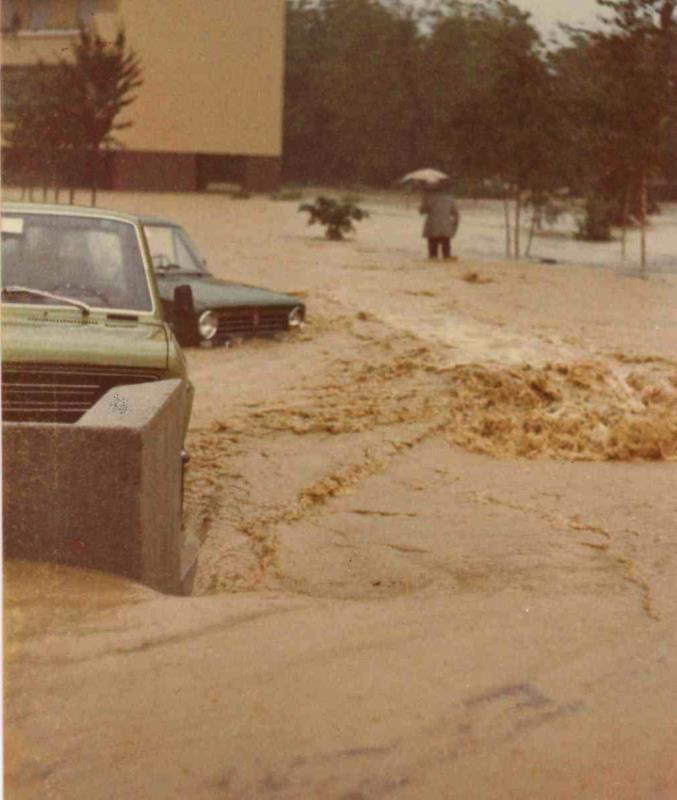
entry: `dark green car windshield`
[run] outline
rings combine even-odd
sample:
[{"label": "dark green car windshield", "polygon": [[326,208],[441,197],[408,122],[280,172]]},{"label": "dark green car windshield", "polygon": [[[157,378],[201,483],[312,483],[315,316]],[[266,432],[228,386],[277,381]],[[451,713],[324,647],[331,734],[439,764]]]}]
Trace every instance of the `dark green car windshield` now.
[{"label": "dark green car windshield", "polygon": [[173,225],[165,225],[158,223],[144,223],[144,230],[151,255],[154,268],[157,273],[207,274],[204,264],[204,260],[200,257],[196,248],[183,230]]},{"label": "dark green car windshield", "polygon": [[[9,213],[2,216],[2,286],[38,290],[85,303],[94,308],[111,308],[138,311],[152,311],[152,301],[137,231],[133,224],[112,219],[60,214]],[[2,296],[5,302],[59,304],[56,300],[13,291]]]}]

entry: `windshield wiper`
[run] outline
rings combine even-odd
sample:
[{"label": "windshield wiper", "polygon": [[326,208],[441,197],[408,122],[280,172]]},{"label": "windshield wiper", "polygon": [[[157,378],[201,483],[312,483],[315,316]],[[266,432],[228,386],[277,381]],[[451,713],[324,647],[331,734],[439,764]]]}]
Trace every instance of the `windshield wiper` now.
[{"label": "windshield wiper", "polygon": [[26,294],[65,303],[76,307],[82,310],[84,316],[88,316],[92,309],[89,305],[81,301],[46,291],[17,285],[7,286],[2,288],[2,295]]}]

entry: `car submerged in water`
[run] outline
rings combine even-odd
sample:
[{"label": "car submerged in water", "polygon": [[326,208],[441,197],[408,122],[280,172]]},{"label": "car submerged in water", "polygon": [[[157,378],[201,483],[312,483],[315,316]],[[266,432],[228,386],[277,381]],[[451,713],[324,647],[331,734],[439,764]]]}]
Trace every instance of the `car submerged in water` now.
[{"label": "car submerged in water", "polygon": [[[185,357],[163,313],[139,218],[95,209],[42,204],[4,203],[0,222],[2,235],[2,423],[39,423],[46,436],[43,450],[19,454],[25,463],[35,463],[38,470],[48,463],[64,463],[51,444],[48,433],[69,426],[82,430],[78,425],[112,389],[169,380],[179,381],[182,399],[177,411],[181,428],[164,447],[164,458],[177,459],[171,469],[174,476],[188,459],[183,447],[191,413],[193,388],[188,379]],[[194,559],[186,567],[185,559],[180,573],[169,577],[183,594],[189,591]],[[190,289],[184,285],[177,288],[177,303],[192,321]],[[63,513],[43,508],[47,526],[55,527]],[[84,438],[82,462],[87,463],[87,447],[98,448],[94,437]],[[116,453],[98,454],[107,463],[115,463]],[[171,507],[181,513],[180,498],[172,497]],[[97,508],[97,497],[85,498],[90,508]],[[112,541],[107,546],[111,552],[120,544]],[[152,480],[153,466],[143,480]],[[141,528],[139,547],[145,547]],[[69,563],[88,565],[68,557]],[[25,542],[18,542],[18,552],[22,552]],[[32,500],[40,507],[41,497]]]},{"label": "car submerged in water", "polygon": [[[205,261],[183,228],[170,220],[143,216],[142,221],[154,268],[166,318],[172,325],[180,343],[185,346],[214,346],[225,345],[236,338],[267,337],[303,326],[306,315],[305,305],[298,297],[257,287],[219,279],[209,273]],[[180,285],[189,285],[193,291],[194,317],[192,325],[179,324],[176,316],[182,312],[175,304],[175,288]]]}]

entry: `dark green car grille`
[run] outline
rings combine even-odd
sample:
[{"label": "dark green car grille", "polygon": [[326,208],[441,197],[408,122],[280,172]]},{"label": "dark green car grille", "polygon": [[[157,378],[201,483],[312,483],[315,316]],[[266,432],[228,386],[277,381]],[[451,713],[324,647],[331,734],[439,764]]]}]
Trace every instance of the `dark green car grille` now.
[{"label": "dark green car grille", "polygon": [[54,365],[30,363],[15,364],[7,363],[2,365],[2,420],[18,422],[29,421],[74,423],[110,389],[116,386],[143,383],[161,379],[164,373],[160,370],[129,368],[68,365]]},{"label": "dark green car grille", "polygon": [[214,339],[221,341],[229,338],[271,335],[276,332],[288,330],[288,322],[289,314],[295,306],[274,306],[264,307],[244,306],[218,309],[213,310],[219,319],[217,333]]}]

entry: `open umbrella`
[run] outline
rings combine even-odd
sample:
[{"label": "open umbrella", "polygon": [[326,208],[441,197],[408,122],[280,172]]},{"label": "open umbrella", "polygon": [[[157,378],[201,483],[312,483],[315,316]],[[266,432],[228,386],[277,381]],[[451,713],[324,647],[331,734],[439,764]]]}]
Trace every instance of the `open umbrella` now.
[{"label": "open umbrella", "polygon": [[433,186],[445,180],[449,180],[449,176],[438,170],[431,168],[422,168],[409,173],[398,182],[403,185],[410,185],[420,187]]}]

